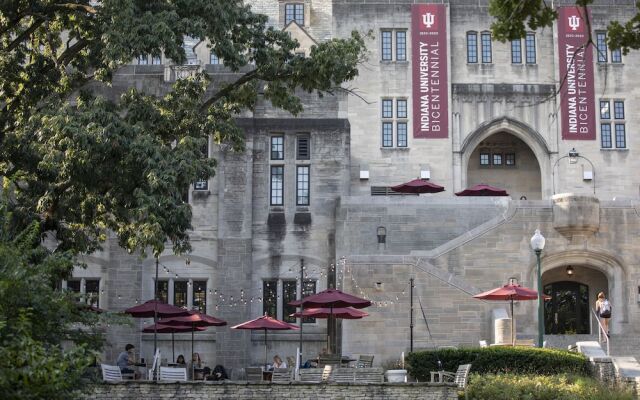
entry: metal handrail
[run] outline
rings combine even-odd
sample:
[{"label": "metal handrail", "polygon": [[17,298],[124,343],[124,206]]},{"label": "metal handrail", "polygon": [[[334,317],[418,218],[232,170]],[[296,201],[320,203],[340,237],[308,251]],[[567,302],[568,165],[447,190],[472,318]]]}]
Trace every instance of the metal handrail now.
[{"label": "metal handrail", "polygon": [[610,355],[610,351],[609,344],[610,340],[609,335],[605,331],[599,317],[594,309],[592,307],[592,312],[595,317],[599,327],[599,337],[598,337],[600,344],[603,340],[601,339],[604,337],[606,341],[606,353],[608,357]]}]

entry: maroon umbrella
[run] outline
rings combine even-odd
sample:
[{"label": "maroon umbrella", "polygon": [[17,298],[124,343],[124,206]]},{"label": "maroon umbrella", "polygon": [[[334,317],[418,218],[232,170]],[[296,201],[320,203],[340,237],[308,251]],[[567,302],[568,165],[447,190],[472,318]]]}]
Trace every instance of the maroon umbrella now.
[{"label": "maroon umbrella", "polygon": [[455,192],[456,196],[509,196],[506,190],[488,185],[484,184],[480,184],[466,189],[460,192]]},{"label": "maroon umbrella", "polygon": [[332,314],[332,310],[337,308],[350,307],[360,309],[365,308],[371,305],[371,301],[354,296],[343,292],[337,289],[330,288],[316,294],[308,296],[300,300],[296,300],[289,303],[289,305],[314,308],[329,308],[330,312],[328,320],[327,336],[328,344],[330,351],[333,351],[330,340],[329,325],[333,319]]},{"label": "maroon umbrella", "polygon": [[[142,332],[147,333],[171,333],[172,339],[172,357],[174,363],[175,361],[174,335],[174,333],[189,332],[193,330],[194,328],[190,326],[170,326],[159,323],[146,326],[143,328]],[[195,330],[199,331],[203,331],[207,328],[201,327],[195,327]]]},{"label": "maroon umbrella", "polygon": [[126,309],[124,312],[135,318],[153,318],[156,316],[159,318],[185,316],[189,315],[189,311],[185,309],[172,305],[164,303],[158,300],[150,300],[142,304]]},{"label": "maroon umbrella", "polygon": [[299,318],[303,317],[324,318],[329,318],[332,314],[334,318],[349,319],[360,319],[369,315],[368,313],[349,307],[345,307],[341,308],[311,308],[305,309],[301,312],[297,312],[290,315],[290,316]]},{"label": "maroon umbrella", "polygon": [[[194,351],[194,332],[197,328],[201,328],[205,329],[210,326],[222,326],[227,325],[226,321],[202,313],[198,311],[189,311],[189,316],[173,317],[168,319],[164,319],[159,323],[170,326],[187,326],[192,333],[191,343],[192,347],[191,357],[193,357]],[[192,369],[194,366],[193,361],[192,364]],[[192,375],[193,377],[193,370]]]},{"label": "maroon umbrella", "polygon": [[268,363],[267,350],[267,330],[296,330],[300,329],[298,326],[282,321],[276,319],[269,316],[265,313],[265,315],[260,317],[231,327],[231,329],[261,330],[264,330],[265,340],[265,369]]},{"label": "maroon umbrella", "polygon": [[[475,298],[487,300],[496,300],[501,301],[510,300],[511,304],[511,314],[512,318],[511,325],[511,329],[512,345],[515,345],[514,324],[513,302],[519,300],[534,300],[538,298],[538,294],[536,290],[524,287],[516,283],[510,283],[498,288],[493,289],[473,296]],[[543,299],[547,300],[551,298],[550,296],[543,295]]]},{"label": "maroon umbrella", "polygon": [[444,187],[440,186],[436,184],[432,183],[425,179],[418,179],[420,178],[395,186],[391,187],[392,191],[403,193],[412,193],[416,194],[425,193],[436,193],[444,191]]}]

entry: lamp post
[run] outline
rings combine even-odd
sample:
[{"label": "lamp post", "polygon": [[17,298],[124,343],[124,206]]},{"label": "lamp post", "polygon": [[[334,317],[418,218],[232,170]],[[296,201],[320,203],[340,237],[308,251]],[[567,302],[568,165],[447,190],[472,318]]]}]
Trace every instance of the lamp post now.
[{"label": "lamp post", "polygon": [[531,246],[536,255],[537,261],[537,278],[538,300],[538,347],[543,348],[544,324],[543,293],[541,274],[541,264],[540,257],[545,245],[545,237],[541,234],[539,229],[536,229],[534,234],[531,239]]}]

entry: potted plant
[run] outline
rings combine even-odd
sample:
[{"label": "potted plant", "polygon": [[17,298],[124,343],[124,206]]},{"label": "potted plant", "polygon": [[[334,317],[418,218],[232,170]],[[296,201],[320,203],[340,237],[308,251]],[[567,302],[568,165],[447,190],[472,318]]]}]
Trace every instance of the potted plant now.
[{"label": "potted plant", "polygon": [[393,359],[386,362],[382,364],[385,371],[384,375],[387,382],[396,383],[402,383],[407,382],[407,371],[404,367],[404,363],[402,359]]}]

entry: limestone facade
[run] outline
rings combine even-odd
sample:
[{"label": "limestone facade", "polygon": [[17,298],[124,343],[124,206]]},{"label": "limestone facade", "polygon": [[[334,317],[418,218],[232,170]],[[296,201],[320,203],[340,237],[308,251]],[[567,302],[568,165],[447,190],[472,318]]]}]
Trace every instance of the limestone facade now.
[{"label": "limestone facade", "polygon": [[[513,277],[525,286],[536,288],[536,259],[528,241],[536,228],[548,239],[542,254],[542,285],[562,295],[546,307],[550,332],[593,335],[598,331],[591,310],[598,291],[606,291],[614,307],[612,334],[630,336],[640,332],[639,206],[635,130],[640,121],[633,111],[638,103],[638,52],[623,55],[621,61],[598,62],[594,54],[595,110],[602,100],[609,102],[610,118],[596,115],[597,140],[562,140],[557,91],[560,83],[557,29],[535,31],[535,63],[513,63],[511,44],[491,41],[491,62],[467,63],[467,32],[487,32],[491,26],[486,1],[446,1],[449,63],[449,130],[447,139],[416,139],[409,128],[406,147],[382,145],[382,100],[406,100],[407,118],[392,117],[392,122],[412,122],[411,5],[422,1],[340,0],[251,0],[254,10],[268,15],[270,25],[290,31],[306,54],[314,42],[348,36],[351,31],[371,32],[368,61],[360,68],[360,77],[346,85],[361,97],[303,95],[304,113],[296,118],[263,103],[237,120],[246,132],[246,152],[239,154],[211,145],[210,154],[219,164],[216,176],[188,191],[194,214],[193,253],[183,256],[164,254],[160,258],[160,282],[166,282],[167,301],[193,306],[205,296],[207,312],[235,324],[269,312],[281,319],[287,316],[286,298],[300,293],[300,264],[305,262],[304,279],[320,291],[332,284],[375,301],[366,319],[339,323],[334,332],[342,354],[375,354],[376,366],[409,350],[409,278],[414,278],[414,347],[475,345],[482,339],[491,341],[491,310],[508,304],[474,300],[472,295],[503,284]],[[110,240],[102,252],[85,258],[88,268],[74,275],[83,282],[99,280],[99,306],[116,312],[153,296],[155,261],[126,255]],[[213,328],[196,334],[195,349],[209,365],[242,366],[264,362],[264,335]],[[120,70],[111,89],[95,88],[111,98],[131,85],[161,95],[178,75],[168,59],[161,65],[131,65]],[[109,327],[110,346],[104,358],[112,361],[126,343],[136,344],[143,357],[151,358],[153,335],[138,333],[144,321],[135,321],[132,326]],[[612,19],[626,21],[635,14],[634,0],[597,0],[591,8],[593,30],[600,33]],[[388,187],[416,178],[427,170],[431,180],[447,188],[443,193],[414,196],[388,195]],[[319,320],[303,324],[304,355],[307,359],[326,346],[326,321]],[[518,335],[534,338],[537,332],[537,302],[519,302],[515,308]],[[300,332],[269,332],[268,355],[294,356]],[[398,32],[406,32],[406,60],[382,60],[382,32],[392,32],[394,53]],[[511,198],[456,197],[454,193],[479,182],[506,188]],[[207,70],[216,82],[238,78],[221,64],[211,65],[206,44],[197,48],[198,63],[192,68]],[[602,147],[600,123],[626,126],[626,145],[612,148]],[[284,20],[289,3],[302,4],[304,19],[298,23]],[[190,334],[176,335],[176,354],[190,354]],[[283,172],[281,199],[274,202],[274,169]],[[480,154],[503,155],[501,165],[482,165]],[[309,189],[300,191],[299,166],[309,171]],[[160,344],[164,355],[171,359],[171,337],[162,334]],[[282,156],[272,157],[273,137],[282,138]],[[624,102],[624,118],[614,118],[614,102]],[[300,138],[307,138],[309,157],[299,155]],[[582,305],[563,309],[559,301],[571,299]],[[514,154],[516,165],[505,165],[506,154]],[[568,152],[575,148],[580,157],[572,164]],[[307,193],[308,203],[298,201]],[[574,2],[556,1],[555,6]]]}]

